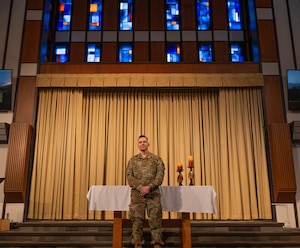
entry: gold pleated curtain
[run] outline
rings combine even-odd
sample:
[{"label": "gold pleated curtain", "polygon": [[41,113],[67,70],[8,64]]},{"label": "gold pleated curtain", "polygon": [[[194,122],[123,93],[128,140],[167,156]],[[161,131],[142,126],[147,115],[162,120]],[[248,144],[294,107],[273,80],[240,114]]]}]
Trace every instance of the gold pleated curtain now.
[{"label": "gold pleated curtain", "polygon": [[[242,87],[244,88],[188,89],[180,89],[115,88],[111,89],[99,88],[93,90],[81,88],[40,88],[36,132],[36,138],[28,214],[28,219],[49,220],[74,220],[111,219],[114,215],[110,212],[89,212],[86,195],[91,185],[126,185],[125,168],[130,157],[138,153],[137,139],[143,133],[149,137],[150,151],[160,155],[164,161],[166,169],[163,185],[177,185],[177,163],[181,162],[186,165],[189,154],[194,157],[194,185],[211,185],[215,188],[218,214],[193,213],[191,219],[240,220],[271,219],[271,205],[263,126],[263,113],[260,87]],[[183,185],[189,185],[188,170],[185,166],[183,173],[184,178]],[[173,218],[173,214],[164,213],[164,217]]]}]

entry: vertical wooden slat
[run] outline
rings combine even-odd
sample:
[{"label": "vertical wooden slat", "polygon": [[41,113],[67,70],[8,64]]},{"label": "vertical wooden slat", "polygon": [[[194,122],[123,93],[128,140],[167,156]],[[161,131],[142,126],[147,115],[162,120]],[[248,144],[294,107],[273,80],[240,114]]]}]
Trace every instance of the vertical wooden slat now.
[{"label": "vertical wooden slat", "polygon": [[[134,13],[134,30],[140,30],[147,31],[149,28],[149,1],[135,1],[134,4],[135,4]],[[142,10],[144,11],[141,11]]]},{"label": "vertical wooden slat", "polygon": [[111,0],[107,1],[103,1],[103,9],[105,10],[103,13],[103,30],[118,30],[118,17],[117,19],[118,13],[118,1],[116,0]]},{"label": "vertical wooden slat", "polygon": [[165,28],[165,14],[164,10],[165,10],[164,0],[151,0],[150,3],[150,30],[154,31],[155,30],[159,30],[163,31]]},{"label": "vertical wooden slat", "polygon": [[22,62],[33,63],[37,63],[39,58],[39,48],[40,40],[38,39],[34,39],[31,37],[40,37],[41,29],[41,21],[26,21],[25,24],[25,30],[23,38],[23,43],[22,56],[21,60]]},{"label": "vertical wooden slat", "polygon": [[79,63],[85,60],[85,43],[71,43],[70,56],[70,62],[79,62]]},{"label": "vertical wooden slat", "polygon": [[229,50],[229,46],[228,42],[222,41],[216,41],[218,42],[214,42],[214,47],[215,51],[214,53],[215,61],[218,62],[229,62],[230,60],[230,55],[229,57],[230,52]]},{"label": "vertical wooden slat", "polygon": [[72,30],[79,30],[86,31],[87,17],[88,10],[87,12],[88,5],[86,0],[73,0],[73,5],[72,24]]},{"label": "vertical wooden slat", "polygon": [[197,43],[195,42],[182,42],[182,52],[183,62],[188,63],[194,63],[198,61],[197,52]]},{"label": "vertical wooden slat", "polygon": [[134,61],[137,62],[148,62],[149,60],[149,43],[147,42],[135,42],[134,45]]},{"label": "vertical wooden slat", "polygon": [[36,94],[37,88],[35,87],[36,85],[36,77],[32,76],[26,76],[22,77],[19,77],[18,85],[17,98],[15,110],[15,118],[14,122],[19,123],[27,123],[33,125],[34,121],[35,111],[34,106],[36,98]]},{"label": "vertical wooden slat", "polygon": [[212,12],[212,18],[213,30],[227,30],[228,23],[227,18],[227,10],[226,1],[214,0],[212,0],[212,8],[211,6]]},{"label": "vertical wooden slat", "polygon": [[294,168],[290,127],[288,123],[272,123],[269,127],[270,156],[272,175],[273,189],[273,193],[274,201],[278,203],[282,202],[285,203],[295,203],[296,184]]},{"label": "vertical wooden slat", "polygon": [[263,8],[272,7],[272,0],[256,0],[255,3],[256,7],[259,8]]},{"label": "vertical wooden slat", "polygon": [[278,99],[283,99],[282,85],[281,78],[280,76],[270,75],[272,76],[264,75],[264,94],[266,113],[266,117],[267,123],[268,125],[272,123],[284,123],[285,121],[285,110],[284,101]]},{"label": "vertical wooden slat", "polygon": [[153,42],[151,43],[150,44],[151,49],[150,52],[150,60],[153,62],[164,62],[166,61],[165,52],[165,46],[164,42]]},{"label": "vertical wooden slat", "polygon": [[10,126],[10,132],[8,145],[8,149],[6,169],[5,179],[4,183],[4,187],[5,201],[8,203],[24,203],[25,199],[27,183],[27,178],[29,159],[31,134],[32,130],[30,125],[26,123],[12,123]]},{"label": "vertical wooden slat", "polygon": [[182,6],[181,8],[182,10],[182,19],[181,17],[182,23],[182,30],[196,30],[197,28],[195,15],[196,11],[196,5],[194,0],[185,0],[181,2]]},{"label": "vertical wooden slat", "polygon": [[43,9],[44,4],[44,0],[27,0],[27,8],[28,10],[32,10],[35,9],[33,10]]},{"label": "vertical wooden slat", "polygon": [[103,63],[107,62],[112,63],[116,63],[117,59],[117,44],[115,43],[105,42],[102,44],[102,48],[101,52],[102,52],[101,56],[101,60]]},{"label": "vertical wooden slat", "polygon": [[274,22],[269,20],[260,20],[256,23],[258,24],[259,40],[260,51],[261,61],[264,62],[278,62],[278,54],[276,40],[276,36],[275,31]]}]

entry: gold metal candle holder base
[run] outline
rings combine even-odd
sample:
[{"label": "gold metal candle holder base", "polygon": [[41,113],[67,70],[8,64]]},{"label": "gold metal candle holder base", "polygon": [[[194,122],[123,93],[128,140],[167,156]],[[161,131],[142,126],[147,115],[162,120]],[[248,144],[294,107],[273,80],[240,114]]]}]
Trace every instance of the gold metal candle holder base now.
[{"label": "gold metal candle holder base", "polygon": [[188,176],[190,180],[190,184],[188,185],[192,186],[193,184],[194,174],[193,169],[194,168],[190,167],[190,171],[188,175]]},{"label": "gold metal candle holder base", "polygon": [[178,173],[177,181],[180,187],[181,185],[182,187],[183,177],[181,171],[178,171],[179,175]]}]

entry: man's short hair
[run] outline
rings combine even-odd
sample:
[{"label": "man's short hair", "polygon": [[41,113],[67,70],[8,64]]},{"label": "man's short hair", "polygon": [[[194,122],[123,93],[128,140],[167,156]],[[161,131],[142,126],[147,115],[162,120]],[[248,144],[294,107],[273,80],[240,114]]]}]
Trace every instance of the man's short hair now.
[{"label": "man's short hair", "polygon": [[138,139],[142,138],[146,138],[148,141],[148,137],[144,135],[140,135]]}]

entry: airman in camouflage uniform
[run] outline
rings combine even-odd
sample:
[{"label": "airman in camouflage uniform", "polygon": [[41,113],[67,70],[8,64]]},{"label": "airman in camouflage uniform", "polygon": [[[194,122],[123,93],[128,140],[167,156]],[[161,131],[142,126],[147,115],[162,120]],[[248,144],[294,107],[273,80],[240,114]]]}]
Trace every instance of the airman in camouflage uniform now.
[{"label": "airman in camouflage uniform", "polygon": [[153,244],[155,248],[159,248],[163,245],[162,234],[162,214],[161,197],[159,187],[162,184],[164,176],[164,164],[161,158],[157,155],[151,153],[147,150],[149,145],[147,137],[142,135],[138,140],[138,145],[140,153],[132,157],[129,161],[126,170],[126,174],[129,186],[131,187],[131,202],[129,208],[129,217],[133,223],[132,228],[132,244],[134,244],[136,248],[140,248],[144,244],[143,231],[143,227],[145,216],[145,211],[147,209],[148,221],[151,231],[151,244]]}]

